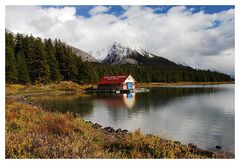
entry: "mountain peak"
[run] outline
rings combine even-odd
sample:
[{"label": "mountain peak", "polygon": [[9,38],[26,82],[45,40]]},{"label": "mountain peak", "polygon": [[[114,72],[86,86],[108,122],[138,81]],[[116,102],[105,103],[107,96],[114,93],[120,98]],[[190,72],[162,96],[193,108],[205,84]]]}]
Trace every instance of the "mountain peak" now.
[{"label": "mountain peak", "polygon": [[102,62],[104,63],[115,64],[128,64],[126,63],[133,64],[138,64],[139,62],[135,59],[137,56],[141,56],[147,59],[155,57],[155,55],[153,55],[147,52],[141,48],[136,46],[131,46],[133,47],[127,46],[123,46],[122,44],[115,42],[114,42],[112,46],[109,50],[106,57]]},{"label": "mountain peak", "polygon": [[122,47],[122,45],[121,44],[117,42],[113,42],[113,46],[117,46]]}]

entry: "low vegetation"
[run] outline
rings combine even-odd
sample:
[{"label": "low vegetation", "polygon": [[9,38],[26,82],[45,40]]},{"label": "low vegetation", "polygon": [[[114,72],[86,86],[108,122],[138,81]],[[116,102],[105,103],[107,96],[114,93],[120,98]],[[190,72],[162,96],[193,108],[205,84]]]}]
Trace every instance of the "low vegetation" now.
[{"label": "low vegetation", "polygon": [[87,122],[79,117],[77,117],[70,113],[65,114],[54,112],[50,112],[40,107],[35,106],[22,100],[17,100],[13,98],[6,98],[6,158],[229,158],[225,153],[219,156],[211,152],[195,148],[192,146],[181,145],[180,143],[169,140],[162,139],[157,136],[143,134],[138,130],[132,133],[120,129],[116,130],[109,127],[102,129],[100,125]]},{"label": "low vegetation", "polygon": [[28,85],[14,84],[6,84],[6,94],[7,96],[16,95],[27,95],[43,93],[50,92],[59,92],[64,91],[64,92],[68,91],[73,92],[82,92],[84,89],[89,88],[95,86],[88,84],[90,85],[85,84],[85,85],[80,84],[70,81],[62,81],[58,83],[52,83],[43,85],[43,84]]}]

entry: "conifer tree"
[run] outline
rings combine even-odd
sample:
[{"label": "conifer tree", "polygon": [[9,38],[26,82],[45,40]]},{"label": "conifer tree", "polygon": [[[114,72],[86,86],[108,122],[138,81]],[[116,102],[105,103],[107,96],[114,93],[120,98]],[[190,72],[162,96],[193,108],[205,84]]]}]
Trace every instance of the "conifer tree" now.
[{"label": "conifer tree", "polygon": [[95,83],[98,79],[104,75],[111,75],[132,74],[138,82],[167,82],[190,81],[228,81],[232,80],[230,76],[219,72],[207,70],[199,70],[188,67],[164,67],[160,65],[128,65],[130,64],[115,66],[106,64],[83,62],[80,57],[76,56],[73,52],[70,46],[67,45],[59,40],[54,40],[54,46],[50,39],[47,40],[43,43],[41,39],[30,36],[18,34],[15,37],[13,34],[6,32],[6,48],[5,46],[6,54],[6,83],[28,83],[30,78],[31,83],[47,83],[52,81],[67,80],[89,83]]},{"label": "conifer tree", "polygon": [[17,67],[15,58],[13,48],[11,47],[6,47],[6,82],[9,83],[16,83],[17,81]]},{"label": "conifer tree", "polygon": [[66,69],[65,67],[67,74],[67,80],[76,81],[78,73],[77,69],[76,65],[77,67],[77,58],[75,54],[73,54],[72,50],[68,45],[66,48],[66,55],[65,53],[67,60],[66,65]]},{"label": "conifer tree", "polygon": [[15,41],[16,43],[14,50],[14,52],[15,56],[18,52],[23,51],[23,47],[24,43],[23,44],[24,36],[21,34],[17,33]]},{"label": "conifer tree", "polygon": [[65,58],[64,45],[60,42],[61,41],[56,39],[54,42],[55,54],[56,59],[58,63],[59,69],[61,75],[63,80],[66,80],[65,69]]},{"label": "conifer tree", "polygon": [[33,62],[32,69],[33,69],[32,71],[34,74],[35,83],[45,83],[49,82],[50,72],[49,66],[47,62],[47,60],[46,53],[44,49],[44,45],[41,39],[42,38],[36,38],[34,42],[34,57],[35,55]]},{"label": "conifer tree", "polygon": [[35,81],[34,63],[35,59],[34,48],[34,40],[35,40],[33,36],[31,35],[32,36],[28,36],[24,37],[23,42],[23,52],[25,56],[26,64],[27,64],[28,72],[31,82],[34,83]]},{"label": "conifer tree", "polygon": [[6,75],[6,82],[9,83],[16,83],[17,81],[17,70],[16,61],[14,53],[15,41],[14,37],[11,33],[7,33],[6,31],[5,36],[5,53]]},{"label": "conifer tree", "polygon": [[58,63],[55,56],[55,50],[53,45],[51,39],[45,39],[45,45],[44,43],[45,47],[46,54],[47,60],[48,65],[49,63],[50,73],[50,77],[51,81],[59,81],[61,80],[61,76],[59,68]]},{"label": "conifer tree", "polygon": [[17,54],[18,71],[18,82],[22,84],[26,84],[30,82],[30,77],[29,79],[28,71],[25,59],[25,55],[24,55],[23,51],[19,51]]}]

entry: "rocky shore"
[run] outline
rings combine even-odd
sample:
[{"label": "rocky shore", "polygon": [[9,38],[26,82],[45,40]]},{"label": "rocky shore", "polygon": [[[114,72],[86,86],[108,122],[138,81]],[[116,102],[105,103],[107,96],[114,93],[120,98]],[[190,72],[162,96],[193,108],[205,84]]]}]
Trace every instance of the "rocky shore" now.
[{"label": "rocky shore", "polygon": [[[205,150],[200,148],[196,145],[194,143],[190,143],[187,145],[181,144],[181,142],[179,141],[173,141],[165,139],[162,139],[160,138],[159,142],[163,142],[163,141],[170,144],[172,141],[174,144],[174,146],[179,146],[187,148],[190,152],[196,154],[196,155],[205,156],[208,158],[223,158],[227,155],[230,158],[234,158],[234,154],[228,152],[218,151],[213,152],[211,151]],[[112,128],[114,127],[101,127],[103,126],[97,123],[94,123],[90,121],[85,121],[89,124],[95,129],[101,129],[105,133],[113,135],[124,135],[131,132],[127,131],[129,130],[119,128],[117,129]],[[216,149],[219,150],[221,149],[221,146],[217,145],[216,144]],[[150,134],[146,134],[146,136],[155,136],[151,134]]]},{"label": "rocky shore", "polygon": [[131,132],[125,129],[115,129],[112,127],[103,127],[99,124],[84,120],[78,115],[74,113],[58,113],[51,109],[43,108],[33,102],[26,101],[26,99],[17,97],[17,99],[13,98],[6,98],[6,158],[234,158],[234,154],[218,150],[214,152],[198,148],[198,146],[192,143],[185,145],[180,142],[161,138],[157,136],[149,134],[144,134],[139,130]]}]

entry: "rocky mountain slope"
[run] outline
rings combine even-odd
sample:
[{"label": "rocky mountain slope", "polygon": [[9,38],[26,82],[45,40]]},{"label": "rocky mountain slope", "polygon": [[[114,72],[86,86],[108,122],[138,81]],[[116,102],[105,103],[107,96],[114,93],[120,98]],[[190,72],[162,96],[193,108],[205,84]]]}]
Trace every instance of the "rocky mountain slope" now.
[{"label": "rocky mountain slope", "polygon": [[103,63],[114,65],[132,64],[137,65],[156,65],[164,67],[183,67],[169,60],[162,57],[157,56],[146,51],[140,48],[134,48],[122,46],[121,44],[115,42],[110,49],[106,57],[102,62]]},{"label": "rocky mountain slope", "polygon": [[69,45],[72,49],[73,53],[77,54],[76,55],[81,57],[82,59],[82,61],[94,62],[98,63],[99,61],[89,54],[77,48],[70,45]]}]

